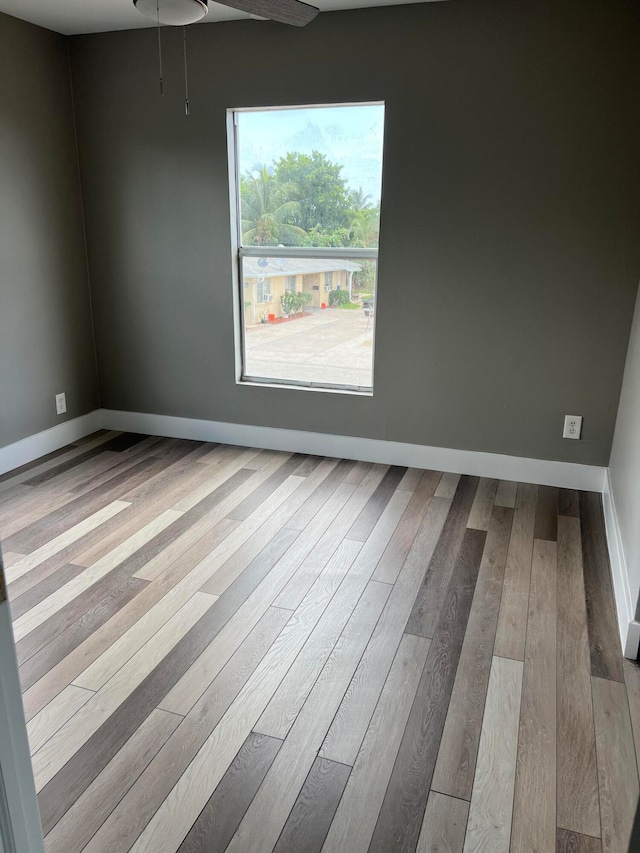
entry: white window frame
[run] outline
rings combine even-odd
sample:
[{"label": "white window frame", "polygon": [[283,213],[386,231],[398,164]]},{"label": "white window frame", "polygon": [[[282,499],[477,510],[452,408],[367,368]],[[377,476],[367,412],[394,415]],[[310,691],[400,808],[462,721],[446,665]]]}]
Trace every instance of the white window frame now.
[{"label": "white window frame", "polygon": [[245,373],[245,340],[243,270],[243,257],[268,258],[296,258],[346,260],[374,260],[376,264],[376,294],[378,287],[377,277],[379,248],[301,247],[275,247],[243,246],[241,235],[238,117],[240,113],[273,111],[362,106],[384,106],[384,101],[367,101],[328,104],[296,105],[233,108],[227,110],[227,127],[229,162],[232,266],[235,323],[234,328],[236,383],[246,385],[257,385],[329,392],[346,393],[365,396],[373,396],[375,381],[375,324],[373,331],[372,358],[372,386],[286,380],[279,378],[258,377]]}]

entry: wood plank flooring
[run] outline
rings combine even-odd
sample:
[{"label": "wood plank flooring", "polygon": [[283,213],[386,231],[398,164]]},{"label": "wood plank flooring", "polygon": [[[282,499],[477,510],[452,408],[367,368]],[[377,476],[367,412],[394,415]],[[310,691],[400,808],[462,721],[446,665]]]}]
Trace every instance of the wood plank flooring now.
[{"label": "wood plank flooring", "polygon": [[639,792],[640,668],[621,657],[600,496],[590,493],[438,472],[272,451],[102,431],[0,478],[0,527],[30,743],[47,853],[446,853],[626,853]]}]

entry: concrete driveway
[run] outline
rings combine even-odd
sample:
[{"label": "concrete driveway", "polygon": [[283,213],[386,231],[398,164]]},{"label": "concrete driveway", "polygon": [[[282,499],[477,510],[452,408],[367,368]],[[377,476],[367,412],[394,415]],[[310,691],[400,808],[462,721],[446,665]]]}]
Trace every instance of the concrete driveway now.
[{"label": "concrete driveway", "polygon": [[373,318],[368,322],[362,309],[345,310],[335,308],[279,324],[269,324],[245,327],[245,373],[255,377],[345,385],[372,386],[373,350]]}]

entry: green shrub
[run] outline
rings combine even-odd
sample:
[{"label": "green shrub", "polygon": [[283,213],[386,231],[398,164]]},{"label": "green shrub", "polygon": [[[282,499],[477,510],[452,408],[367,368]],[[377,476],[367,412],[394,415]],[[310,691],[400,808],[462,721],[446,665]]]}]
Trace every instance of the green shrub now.
[{"label": "green shrub", "polygon": [[312,300],[312,295],[307,293],[286,291],[281,297],[281,301],[284,312],[290,315],[302,312],[305,308]]},{"label": "green shrub", "polygon": [[349,297],[348,291],[338,290],[332,290],[329,294],[329,305],[333,307],[342,305],[346,304],[350,302]]}]

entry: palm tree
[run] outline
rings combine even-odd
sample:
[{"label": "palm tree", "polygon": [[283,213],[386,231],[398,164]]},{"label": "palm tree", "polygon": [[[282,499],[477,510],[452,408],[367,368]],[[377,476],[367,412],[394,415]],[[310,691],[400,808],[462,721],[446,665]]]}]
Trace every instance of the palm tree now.
[{"label": "palm tree", "polygon": [[276,245],[280,244],[295,245],[306,232],[302,229],[285,221],[299,213],[299,203],[293,200],[295,189],[294,185],[277,182],[271,167],[259,166],[241,178],[241,209],[243,240],[244,245]]},{"label": "palm tree", "polygon": [[350,191],[349,200],[351,208],[354,212],[370,209],[372,207],[370,194],[366,194],[362,188]]}]

